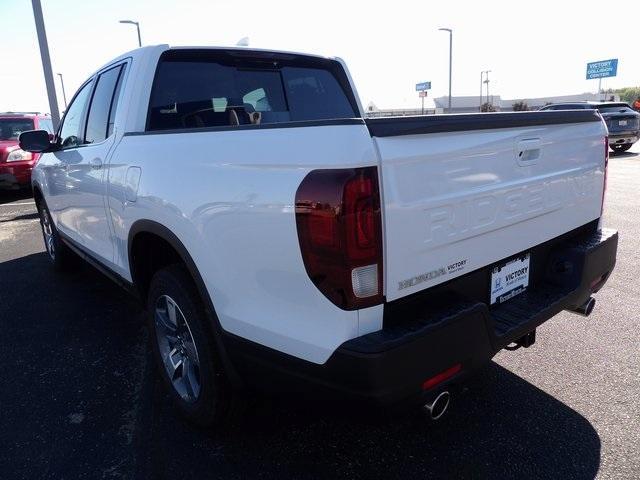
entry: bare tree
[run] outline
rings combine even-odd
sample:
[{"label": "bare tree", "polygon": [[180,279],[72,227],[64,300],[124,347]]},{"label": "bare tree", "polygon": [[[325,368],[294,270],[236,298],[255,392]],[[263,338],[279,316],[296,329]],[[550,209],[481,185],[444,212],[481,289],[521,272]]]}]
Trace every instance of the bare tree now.
[{"label": "bare tree", "polygon": [[512,104],[513,111],[526,111],[530,110],[528,103],[524,100],[520,100],[522,101],[517,101]]},{"label": "bare tree", "polygon": [[487,102],[483,104],[481,108],[481,112],[496,112],[496,109],[494,105],[490,103]]}]

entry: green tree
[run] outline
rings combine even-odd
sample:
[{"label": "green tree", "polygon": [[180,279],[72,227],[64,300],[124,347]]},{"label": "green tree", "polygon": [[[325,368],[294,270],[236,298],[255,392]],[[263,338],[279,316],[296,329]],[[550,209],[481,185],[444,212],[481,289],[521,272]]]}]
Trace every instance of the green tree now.
[{"label": "green tree", "polygon": [[621,101],[628,103],[633,103],[640,95],[640,86],[638,87],[627,87],[615,90],[615,91],[620,97]]}]

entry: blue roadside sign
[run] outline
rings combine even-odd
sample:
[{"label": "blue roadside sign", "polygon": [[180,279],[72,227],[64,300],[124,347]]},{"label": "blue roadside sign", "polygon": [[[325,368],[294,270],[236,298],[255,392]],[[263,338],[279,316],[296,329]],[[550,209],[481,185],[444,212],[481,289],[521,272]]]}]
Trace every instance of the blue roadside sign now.
[{"label": "blue roadside sign", "polygon": [[431,88],[431,82],[429,81],[425,82],[423,82],[416,84],[416,91],[421,91],[430,90]]},{"label": "blue roadside sign", "polygon": [[586,77],[587,80],[600,78],[613,77],[617,75],[617,71],[618,59],[610,59],[602,61],[595,62],[591,62],[587,64],[587,68]]}]

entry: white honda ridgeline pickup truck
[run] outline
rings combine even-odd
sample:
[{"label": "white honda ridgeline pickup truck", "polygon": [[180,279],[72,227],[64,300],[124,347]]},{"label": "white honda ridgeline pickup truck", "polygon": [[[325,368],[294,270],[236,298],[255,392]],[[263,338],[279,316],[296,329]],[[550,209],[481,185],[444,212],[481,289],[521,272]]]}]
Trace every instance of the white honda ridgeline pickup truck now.
[{"label": "white honda ridgeline pickup truck", "polygon": [[140,297],[147,305],[154,354],[175,404],[190,420],[207,426],[224,420],[245,388],[336,394],[377,405],[424,404],[434,419],[446,412],[452,390],[502,349],[532,346],[537,327],[564,309],[588,316],[595,303],[591,295],[601,288],[615,267],[618,233],[600,228],[607,172],[607,128],[596,110],[443,115],[366,119],[346,66],[341,60],[287,52],[224,48],[171,48],[165,45],[141,48],[117,58],[93,74],[77,91],[52,142],[45,131],[28,131],[19,136],[22,150],[44,153],[33,172],[33,188],[48,254],[54,267],[63,268],[79,255]]}]

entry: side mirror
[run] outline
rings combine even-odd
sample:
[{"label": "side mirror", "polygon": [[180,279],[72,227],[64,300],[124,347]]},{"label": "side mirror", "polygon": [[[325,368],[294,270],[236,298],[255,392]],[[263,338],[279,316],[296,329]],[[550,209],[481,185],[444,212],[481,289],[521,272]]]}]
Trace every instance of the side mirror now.
[{"label": "side mirror", "polygon": [[32,130],[30,131],[22,132],[19,136],[19,145],[22,150],[34,153],[42,153],[50,150],[53,145],[50,140],[50,136],[48,132],[44,130]]}]

